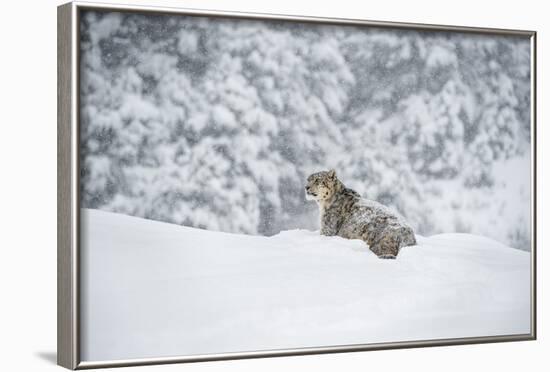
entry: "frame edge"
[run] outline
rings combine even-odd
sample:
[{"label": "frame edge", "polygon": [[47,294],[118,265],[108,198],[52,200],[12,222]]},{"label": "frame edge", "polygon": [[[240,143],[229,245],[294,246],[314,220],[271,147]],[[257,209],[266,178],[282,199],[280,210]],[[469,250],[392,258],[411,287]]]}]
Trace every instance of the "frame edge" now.
[{"label": "frame edge", "polygon": [[81,370],[103,368],[111,368],[141,366],[160,365],[184,363],[211,362],[245,359],[250,359],[299,356],[342,353],[363,352],[382,350],[390,350],[435,347],[457,346],[478,344],[511,342],[526,341],[531,341],[535,339],[532,334],[523,334],[519,335],[508,335],[484,337],[485,336],[466,338],[414,341],[392,342],[379,343],[322,347],[312,347],[292,349],[267,350],[244,352],[233,352],[218,354],[192,355],[186,356],[146,358],[85,362],[79,363],[77,369]]},{"label": "frame edge", "polygon": [[76,274],[72,263],[74,258],[73,248],[72,203],[73,198],[72,183],[74,176],[72,170],[72,157],[71,146],[73,133],[72,124],[73,109],[72,105],[73,75],[72,63],[73,45],[73,3],[67,3],[57,7],[57,364],[68,369],[75,369],[77,366],[75,330],[74,295],[76,289],[73,280]]},{"label": "frame edge", "polygon": [[532,205],[533,209],[531,218],[532,222],[532,240],[531,253],[532,257],[531,270],[531,317],[531,335],[533,340],[537,340],[537,331],[538,323],[537,318],[538,314],[537,307],[537,279],[538,231],[538,210],[537,206],[538,182],[537,172],[538,162],[537,155],[538,147],[538,139],[537,134],[538,130],[537,109],[537,80],[538,70],[537,55],[538,51],[537,40],[537,31],[533,31],[530,36],[531,48],[531,115],[532,141],[532,170],[533,174],[532,179]]},{"label": "frame edge", "polygon": [[194,16],[223,17],[229,17],[238,19],[261,20],[293,21],[297,22],[339,25],[366,26],[383,28],[424,31],[438,31],[471,33],[495,35],[516,36],[529,36],[536,31],[520,29],[490,28],[474,26],[442,25],[438,24],[371,20],[367,19],[317,16],[309,16],[290,14],[270,13],[239,11],[233,11],[214,9],[189,8],[181,6],[164,6],[140,5],[129,3],[119,3],[99,2],[92,0],[74,0],[74,4],[81,9],[88,10],[122,12],[152,13],[163,14],[176,14]]}]

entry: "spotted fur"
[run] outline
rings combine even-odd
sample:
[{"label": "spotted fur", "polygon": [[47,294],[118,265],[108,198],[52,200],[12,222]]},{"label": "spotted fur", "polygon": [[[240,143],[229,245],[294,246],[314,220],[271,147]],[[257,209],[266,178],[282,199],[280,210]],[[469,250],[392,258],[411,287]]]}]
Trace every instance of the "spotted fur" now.
[{"label": "spotted fur", "polygon": [[320,214],[320,231],[322,235],[331,236],[339,236],[349,239],[360,239],[367,243],[371,251],[381,258],[395,258],[402,247],[415,245],[416,241],[413,229],[405,222],[403,218],[380,203],[362,198],[358,193],[347,187],[337,178],[334,170],[313,173],[307,178],[306,193],[306,199],[314,200],[318,203]]}]

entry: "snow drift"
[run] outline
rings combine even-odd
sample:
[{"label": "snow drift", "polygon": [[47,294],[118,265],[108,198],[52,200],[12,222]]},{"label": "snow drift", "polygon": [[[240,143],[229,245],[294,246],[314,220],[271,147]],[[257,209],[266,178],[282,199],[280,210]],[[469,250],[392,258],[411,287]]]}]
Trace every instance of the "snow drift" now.
[{"label": "snow drift", "polygon": [[121,359],[305,347],[498,335],[525,334],[530,333],[530,254],[482,237],[463,234],[443,234],[426,238],[418,237],[419,246],[403,248],[397,260],[380,260],[360,241],[321,236],[316,232],[301,230],[286,231],[272,237],[238,235],[184,227],[100,211],[82,209],[81,327],[83,360]]}]

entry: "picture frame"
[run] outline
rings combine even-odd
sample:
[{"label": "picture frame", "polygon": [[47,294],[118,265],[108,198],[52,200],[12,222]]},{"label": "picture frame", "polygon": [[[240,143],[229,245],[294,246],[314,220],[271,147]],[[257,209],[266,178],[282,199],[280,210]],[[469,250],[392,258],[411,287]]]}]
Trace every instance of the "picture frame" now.
[{"label": "picture frame", "polygon": [[[57,352],[59,365],[71,369],[80,369],[238,359],[376,350],[531,340],[536,340],[536,264],[537,246],[536,215],[537,201],[536,178],[536,147],[537,143],[536,102],[536,31],[531,31],[449,26],[347,19],[220,11],[144,6],[115,5],[77,1],[58,6],[58,119],[57,128],[58,134],[57,181],[58,187],[57,244]],[[530,237],[530,276],[529,333],[512,334],[383,342],[371,342],[324,346],[306,345],[299,347],[223,352],[215,352],[170,356],[145,356],[103,360],[86,360],[82,358],[83,314],[82,273],[83,269],[82,238],[81,183],[82,179],[81,138],[81,29],[82,15],[86,12],[114,12],[140,15],[205,17],[214,22],[218,20],[242,20],[264,22],[279,22],[309,26],[326,25],[346,27],[369,27],[384,30],[397,30],[431,32],[451,32],[469,35],[482,35],[520,37],[529,39],[530,59],[529,109],[530,199],[529,211]]]}]

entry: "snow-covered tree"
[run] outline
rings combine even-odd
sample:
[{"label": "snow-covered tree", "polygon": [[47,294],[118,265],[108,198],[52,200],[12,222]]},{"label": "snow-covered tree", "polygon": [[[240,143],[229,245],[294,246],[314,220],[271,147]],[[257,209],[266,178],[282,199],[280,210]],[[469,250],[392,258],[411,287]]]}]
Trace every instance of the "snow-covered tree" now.
[{"label": "snow-covered tree", "polygon": [[81,174],[82,206],[208,229],[253,234],[273,234],[283,229],[316,226],[315,206],[305,203],[302,184],[310,172],[335,166],[342,180],[368,197],[386,203],[407,217],[421,234],[449,231],[468,231],[488,235],[521,248],[529,247],[529,176],[517,185],[504,175],[507,163],[520,168],[529,166],[529,78],[530,47],[527,38],[324,25],[198,17],[101,12],[84,12],[82,23],[81,94]]}]

